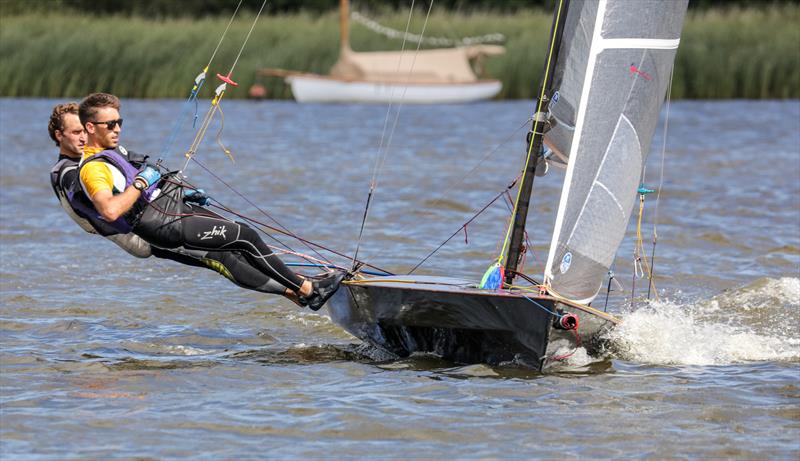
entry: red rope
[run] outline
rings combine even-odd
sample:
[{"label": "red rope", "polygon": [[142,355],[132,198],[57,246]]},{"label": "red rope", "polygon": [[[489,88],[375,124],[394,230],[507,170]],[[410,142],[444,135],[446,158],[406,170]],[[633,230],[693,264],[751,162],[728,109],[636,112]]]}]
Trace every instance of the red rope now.
[{"label": "red rope", "polygon": [[551,360],[560,361],[566,360],[577,352],[577,351],[582,345],[580,336],[576,328],[573,332],[576,338],[576,348],[571,352],[567,354],[552,357]]}]

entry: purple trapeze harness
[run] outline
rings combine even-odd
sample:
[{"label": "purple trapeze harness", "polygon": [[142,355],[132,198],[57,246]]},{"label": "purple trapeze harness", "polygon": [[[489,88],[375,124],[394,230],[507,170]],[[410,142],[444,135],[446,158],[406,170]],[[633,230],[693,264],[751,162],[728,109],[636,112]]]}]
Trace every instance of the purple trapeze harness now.
[{"label": "purple trapeze harness", "polygon": [[[92,219],[102,221],[118,233],[127,233],[131,232],[138,218],[147,205],[154,197],[159,186],[157,182],[144,190],[142,195],[129,212],[113,222],[104,221],[91,202],[83,191],[79,191],[84,200],[79,197],[78,191],[68,194],[68,199],[73,207]],[[109,163],[123,173],[126,182],[125,188],[129,187],[134,181],[140,170],[130,163],[127,157],[116,150],[105,150],[94,155],[81,164],[80,168],[92,161],[103,161]],[[114,195],[122,192],[115,189]]]}]

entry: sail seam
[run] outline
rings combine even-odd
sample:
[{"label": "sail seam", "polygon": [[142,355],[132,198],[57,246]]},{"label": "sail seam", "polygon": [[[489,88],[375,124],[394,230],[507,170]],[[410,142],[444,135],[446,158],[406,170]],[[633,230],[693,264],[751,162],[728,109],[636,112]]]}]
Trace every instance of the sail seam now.
[{"label": "sail seam", "polygon": [[616,196],[604,185],[598,181],[600,175],[613,145],[613,141],[616,137],[618,131],[619,131],[620,124],[624,119],[635,134],[635,129],[629,119],[623,114],[621,114],[616,125],[611,137],[611,141],[606,148],[602,159],[599,165],[591,186],[587,194],[580,211],[571,230],[570,235],[565,244],[569,244],[571,241],[584,213],[585,210],[594,189],[595,184],[597,184],[604,188],[612,197],[624,215],[624,211],[622,207],[618,202]]},{"label": "sail seam", "polygon": [[606,186],[601,182],[600,181],[596,181],[595,183],[607,192],[619,209],[623,216],[624,217],[625,217],[625,213],[623,208],[615,194]]},{"label": "sail seam", "polygon": [[604,50],[620,49],[621,48],[638,49],[642,48],[656,50],[672,50],[677,49],[682,40],[678,38],[672,40],[659,38],[606,38],[601,41],[600,47]]},{"label": "sail seam", "polygon": [[590,87],[590,83],[594,74],[594,64],[598,55],[602,50],[599,45],[602,40],[602,25],[607,4],[606,0],[601,0],[598,5],[598,11],[595,22],[586,73],[579,103],[579,113],[576,121],[575,132],[570,151],[568,164],[558,210],[544,275],[544,284],[549,285],[553,277],[551,268],[554,261],[569,196],[571,180],[574,172],[577,154],[581,139]]},{"label": "sail seam", "polygon": [[681,39],[653,39],[631,38],[619,38],[617,39],[601,39],[600,46],[603,50],[608,49],[662,49],[666,50],[673,49],[677,49]]}]

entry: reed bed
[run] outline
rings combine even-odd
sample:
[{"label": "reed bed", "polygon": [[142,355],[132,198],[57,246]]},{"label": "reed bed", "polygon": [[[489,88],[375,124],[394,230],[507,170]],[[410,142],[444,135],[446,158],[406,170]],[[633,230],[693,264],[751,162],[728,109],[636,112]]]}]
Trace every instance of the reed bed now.
[{"label": "reed bed", "polygon": [[[93,91],[109,91],[124,97],[151,98],[185,97],[196,74],[206,65],[229,18],[150,20],[139,17],[89,17],[70,14],[3,15],[0,30],[0,97],[79,97]],[[672,98],[800,98],[800,5],[773,5],[755,9],[717,9],[689,12],[677,60],[672,93]],[[302,13],[294,15],[262,17],[232,76],[241,86],[228,91],[227,98],[247,98],[247,89],[256,82],[266,86],[270,98],[291,98],[290,91],[281,79],[257,76],[257,69],[268,67],[326,73],[338,55],[338,13],[316,16]],[[501,32],[506,35],[507,54],[487,61],[486,73],[505,82],[501,99],[532,99],[540,76],[551,18],[548,12],[528,11],[513,15],[487,14],[454,14],[441,11],[431,15],[424,35],[429,36],[462,37]],[[253,16],[236,19],[210,70],[227,74],[251,23]],[[350,42],[355,50],[399,50],[402,42],[381,36],[353,23]],[[374,18],[383,24],[403,31],[408,13],[394,13]],[[420,33],[425,19],[421,11],[413,17],[411,32]],[[209,97],[215,84],[209,84],[202,94]],[[408,42],[405,48],[413,50],[416,45]]]}]

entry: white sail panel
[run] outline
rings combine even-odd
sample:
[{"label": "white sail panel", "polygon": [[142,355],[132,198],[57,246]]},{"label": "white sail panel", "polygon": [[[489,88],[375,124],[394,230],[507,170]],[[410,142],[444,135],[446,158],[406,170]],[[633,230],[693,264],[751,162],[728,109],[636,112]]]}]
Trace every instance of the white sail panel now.
[{"label": "white sail panel", "polygon": [[544,135],[544,141],[555,154],[551,161],[566,164],[574,133],[579,101],[582,93],[589,56],[598,3],[594,1],[570,1],[564,25],[564,32],[558,53],[558,60],[555,66],[552,85],[556,90],[550,97],[549,118],[553,127]]},{"label": "white sail panel", "polygon": [[[549,110],[555,124],[545,138],[558,157],[569,162],[567,169],[545,274],[545,278],[555,292],[580,302],[590,302],[597,294],[625,233],[648,151],[671,74],[687,2],[683,0],[622,0],[578,1],[572,0],[559,57],[568,61],[558,67]],[[585,46],[588,50],[576,50],[575,46]]]}]

